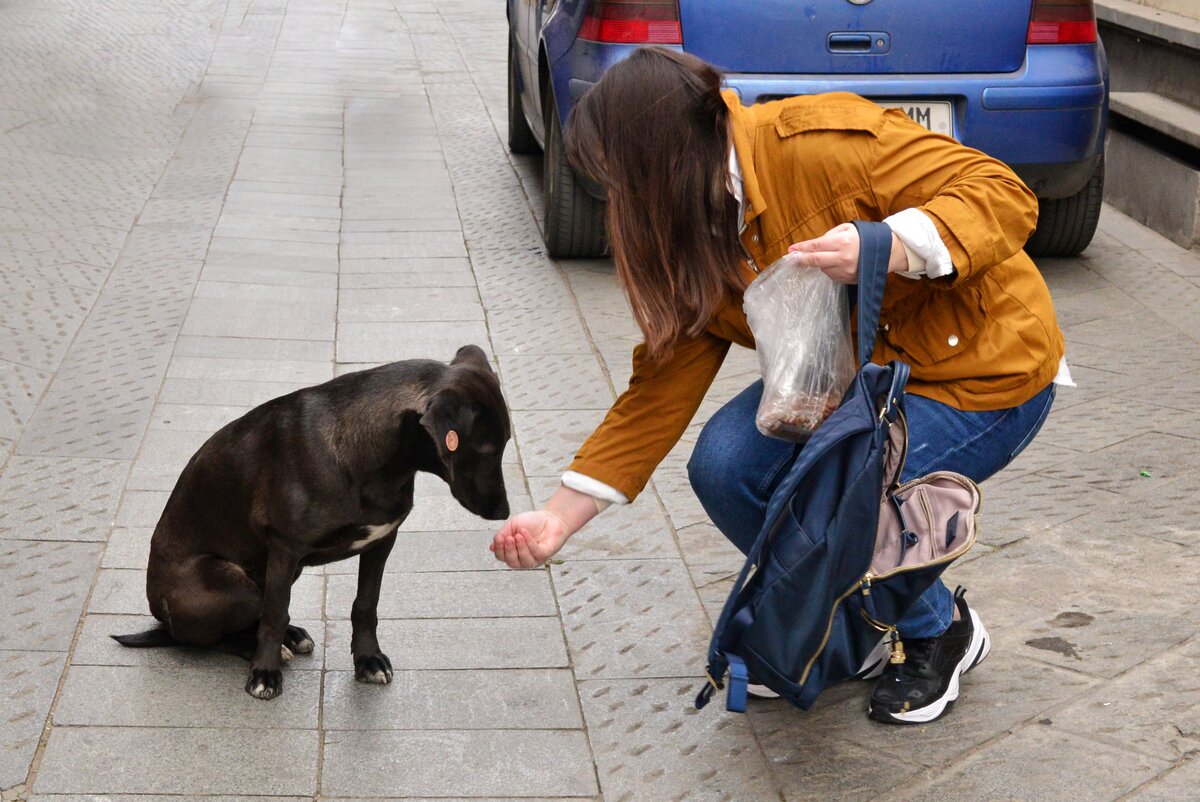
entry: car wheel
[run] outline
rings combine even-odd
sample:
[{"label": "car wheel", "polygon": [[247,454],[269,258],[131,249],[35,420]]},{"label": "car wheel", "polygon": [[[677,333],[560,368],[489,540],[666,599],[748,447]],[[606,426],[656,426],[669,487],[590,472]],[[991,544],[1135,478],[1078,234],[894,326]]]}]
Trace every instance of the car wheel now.
[{"label": "car wheel", "polygon": [[545,203],[544,240],[550,256],[557,258],[594,258],[604,255],[607,245],[605,227],[605,203],[589,194],[567,160],[559,117],[552,92],[547,90],[544,106],[546,113],[546,140],[543,164],[543,191]]},{"label": "car wheel", "polygon": [[1024,249],[1032,256],[1063,257],[1075,256],[1084,250],[1093,238],[1098,223],[1103,197],[1104,163],[1102,157],[1096,169],[1083,189],[1073,195],[1061,199],[1045,200],[1039,199],[1039,217],[1036,229]]},{"label": "car wheel", "polygon": [[526,119],[520,94],[517,87],[515,43],[511,36],[508,51],[508,85],[507,96],[508,128],[507,143],[510,151],[515,154],[535,154],[541,149]]}]

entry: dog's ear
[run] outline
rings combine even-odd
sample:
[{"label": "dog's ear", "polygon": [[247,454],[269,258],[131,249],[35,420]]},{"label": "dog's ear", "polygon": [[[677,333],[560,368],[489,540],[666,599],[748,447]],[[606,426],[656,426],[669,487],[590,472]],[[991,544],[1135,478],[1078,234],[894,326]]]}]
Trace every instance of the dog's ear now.
[{"label": "dog's ear", "polygon": [[475,414],[465,408],[457,394],[445,391],[441,391],[434,395],[419,422],[427,430],[437,446],[439,453],[444,459],[448,453],[458,450],[461,440],[469,436]]},{"label": "dog's ear", "polygon": [[474,344],[464,346],[458,349],[451,363],[452,365],[459,364],[473,364],[484,368],[491,372],[491,366],[484,351]]}]

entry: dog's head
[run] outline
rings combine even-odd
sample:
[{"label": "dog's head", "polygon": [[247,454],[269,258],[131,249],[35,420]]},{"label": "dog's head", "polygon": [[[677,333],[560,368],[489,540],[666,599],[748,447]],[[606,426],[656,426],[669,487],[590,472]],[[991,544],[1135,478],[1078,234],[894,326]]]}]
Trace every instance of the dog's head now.
[{"label": "dog's head", "polygon": [[459,349],[431,398],[420,422],[432,438],[453,496],[469,511],[487,519],[498,520],[509,517],[509,508],[502,470],[503,452],[511,436],[509,413],[496,375],[492,370],[483,351],[473,344]]}]

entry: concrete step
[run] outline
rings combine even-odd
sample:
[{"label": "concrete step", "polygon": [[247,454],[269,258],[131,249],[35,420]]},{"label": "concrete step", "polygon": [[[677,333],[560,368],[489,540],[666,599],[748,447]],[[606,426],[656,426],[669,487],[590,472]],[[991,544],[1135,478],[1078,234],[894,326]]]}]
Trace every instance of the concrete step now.
[{"label": "concrete step", "polygon": [[1124,0],[1095,0],[1099,29],[1108,57],[1111,76],[1110,129],[1106,152],[1106,200],[1128,215],[1188,248],[1200,248],[1200,20]]}]

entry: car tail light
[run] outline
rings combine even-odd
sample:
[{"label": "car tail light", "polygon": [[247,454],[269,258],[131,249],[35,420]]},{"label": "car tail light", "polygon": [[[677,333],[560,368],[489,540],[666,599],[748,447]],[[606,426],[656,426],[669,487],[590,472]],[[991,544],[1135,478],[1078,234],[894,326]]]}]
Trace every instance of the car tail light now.
[{"label": "car tail light", "polygon": [[590,0],[577,38],[599,42],[629,44],[682,44],[682,39],[678,0],[651,0],[647,2],[636,2],[632,0]]},{"label": "car tail light", "polygon": [[1033,0],[1031,17],[1027,37],[1027,44],[1069,44],[1092,43],[1097,42],[1097,30],[1093,0]]}]

